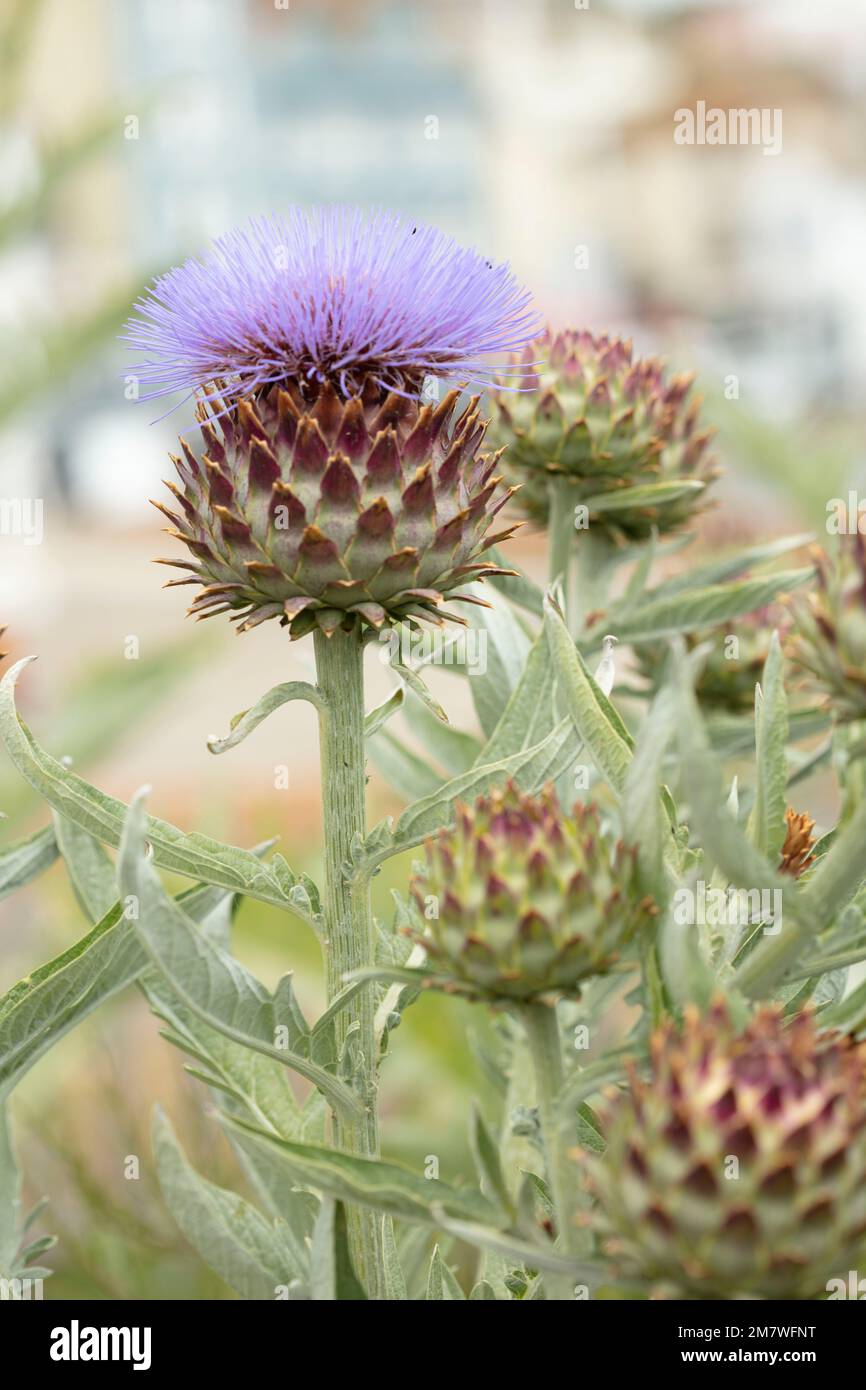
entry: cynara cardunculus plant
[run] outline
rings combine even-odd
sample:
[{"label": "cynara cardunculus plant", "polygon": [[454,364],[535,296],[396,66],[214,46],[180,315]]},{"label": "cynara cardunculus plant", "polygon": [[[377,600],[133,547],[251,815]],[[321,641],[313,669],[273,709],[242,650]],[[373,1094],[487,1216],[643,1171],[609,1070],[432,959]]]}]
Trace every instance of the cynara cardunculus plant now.
[{"label": "cynara cardunculus plant", "polygon": [[[209,254],[163,276],[140,302],[127,339],[148,356],[139,374],[149,397],[182,387],[197,393],[201,443],[175,460],[183,489],[172,487],[179,510],[163,509],[193,558],[175,561],[202,590],[190,609],[198,618],[231,611],[242,631],[276,616],[294,638],[314,632],[318,688],[295,694],[316,703],[320,717],[326,859],[324,938],[331,1000],[341,991],[346,972],[373,965],[374,936],[368,891],[350,883],[345,868],[365,831],[363,644],[367,630],[424,619],[442,623],[442,598],[483,603],[460,587],[503,569],[478,558],[510,530],[493,535],[491,523],[509,496],[495,472],[496,456],[480,453],[485,429],[476,398],[461,406],[459,386],[490,379],[489,355],[519,348],[537,326],[528,295],[509,272],[440,233],[389,213],[329,208],[256,221],[216,242]],[[363,1119],[348,1127],[335,1117],[335,1142],[353,1153],[378,1154],[373,993],[368,985],[337,1019],[337,1046],[351,1048]],[[381,1262],[381,1230],[370,1213],[355,1219],[354,1252],[359,1271],[374,1288]],[[439,402],[420,398],[429,377],[458,380]]]},{"label": "cynara cardunculus plant", "polygon": [[[856,579],[820,581],[790,654],[828,695],[828,709],[790,709],[780,634],[748,620],[813,580],[813,567],[778,568],[803,537],[783,538],[683,564],[681,536],[714,472],[688,384],[604,333],[539,333],[528,296],[506,269],[403,217],[336,208],[257,220],[153,284],[129,329],[145,399],[180,389],[195,401],[167,511],[196,618],[227,614],[242,631],[275,618],[290,639],[312,636],[315,680],[279,682],[208,746],[228,751],[287,701],[308,700],[319,714],[324,830],[323,890],[267,844],[244,849],[180,829],[106,795],[39,746],[14,709],[20,662],[0,682],[0,734],[14,762],[54,811],[49,823],[0,852],[0,893],[10,892],[62,857],[89,925],[84,936],[0,997],[0,1288],[48,1274],[32,1261],[49,1246],[20,1219],[2,1102],[35,1060],[94,1007],[137,982],[171,1043],[187,1053],[248,1180],[242,1194],[219,1187],[192,1168],[165,1117],[154,1123],[154,1166],[167,1204],[188,1241],[241,1298],[320,1300],[650,1298],[670,1291],[699,1298],[745,1299],[830,1297],[864,1254],[864,1071],[866,924],[866,783],[857,678]],[[409,1009],[430,987],[442,990],[490,1085],[469,1130],[477,1184],[425,1133],[425,1170],[380,1157],[378,1079]],[[289,912],[312,928],[322,948],[328,1005],[311,1024],[285,976],[271,991],[232,952],[229,923],[242,895]],[[523,508],[550,531],[547,590],[493,549],[510,529],[495,519],[510,495],[499,474],[523,481]],[[425,686],[424,666],[447,664],[472,716],[457,728]],[[845,792],[842,815],[817,827],[808,778],[829,766]],[[389,664],[395,686],[379,706],[365,710],[363,660],[368,644]],[[399,813],[367,826],[367,765],[391,783]],[[392,906],[372,889],[384,864],[408,886]],[[491,386],[497,439],[487,451],[482,401],[461,393]],[[730,665],[718,637],[747,636]],[[193,881],[170,894],[159,870]],[[410,879],[407,851],[427,849]],[[634,682],[635,655],[652,682]],[[460,1241],[460,1277],[447,1261]]]}]

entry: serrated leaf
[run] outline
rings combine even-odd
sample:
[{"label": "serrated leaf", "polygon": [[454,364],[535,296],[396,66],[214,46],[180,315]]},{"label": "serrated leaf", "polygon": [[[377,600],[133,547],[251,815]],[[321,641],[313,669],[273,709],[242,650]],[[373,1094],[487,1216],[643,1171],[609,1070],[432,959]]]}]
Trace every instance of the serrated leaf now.
[{"label": "serrated leaf", "polygon": [[[15,766],[54,809],[107,845],[119,846],[127,809],[123,803],[103,793],[52,758],[39,745],[16,712],[13,694],[19,674],[32,658],[27,658],[13,666],[0,683],[0,735]],[[262,863],[252,851],[235,848],[198,834],[186,834],[164,821],[149,816],[146,835],[157,865],[207,884],[238,892],[284,908],[291,907],[270,866]]]},{"label": "serrated leaf", "polygon": [[[296,1048],[303,1044],[288,981],[284,978],[273,995],[238,961],[198,932],[179,904],[166,893],[150,861],[144,859],[146,816],[141,793],[137,795],[130,806],[118,857],[118,879],[122,895],[137,903],[135,930],[146,953],[171,990],[191,1012],[232,1041],[257,1050],[304,1076],[320,1089],[334,1106],[349,1116],[363,1113],[360,1101],[345,1084]],[[292,1047],[277,1046],[275,1040],[284,1028]]]},{"label": "serrated leaf", "polygon": [[219,1187],[201,1176],[188,1162],[166,1117],[158,1108],[154,1116],[153,1145],[160,1187],[168,1208],[183,1233],[205,1262],[244,1299],[273,1300],[279,1288],[303,1277],[307,1272],[293,1264],[278,1225],[269,1221],[253,1206],[238,1194]]},{"label": "serrated leaf", "polygon": [[[15,985],[0,1001],[0,1093],[7,1094],[35,1062],[65,1034],[104,1002],[137,979],[148,966],[148,959],[119,903],[115,903],[105,917],[82,939]],[[182,898],[185,911],[192,920],[201,921],[227,897],[217,888],[190,889]]]}]

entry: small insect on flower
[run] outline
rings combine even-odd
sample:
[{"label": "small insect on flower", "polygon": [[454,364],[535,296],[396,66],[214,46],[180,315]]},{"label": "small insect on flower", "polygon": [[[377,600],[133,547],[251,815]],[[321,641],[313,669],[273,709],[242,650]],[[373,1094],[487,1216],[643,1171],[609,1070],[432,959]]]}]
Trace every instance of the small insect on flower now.
[{"label": "small insect on flower", "polygon": [[439,402],[418,399],[425,377],[432,374],[484,381],[484,356],[528,339],[536,327],[527,296],[505,266],[494,266],[434,229],[413,225],[392,214],[330,208],[258,221],[220,240],[202,262],[192,261],[162,278],[139,305],[142,318],[130,325],[128,340],[154,355],[139,375],[155,395],[178,388],[199,391],[196,413],[204,445],[198,452],[182,439],[183,457],[174,459],[183,489],[169,483],[179,510],[161,507],[193,559],[163,561],[189,572],[180,582],[204,586],[190,610],[198,619],[231,610],[241,630],[275,617],[297,638],[317,627],[327,634],[451,616],[438,607],[444,597],[484,604],[478,596],[455,591],[502,569],[479,557],[514,528],[493,535],[490,523],[511,494],[495,473],[498,455],[478,453],[486,427],[475,396],[467,405],[453,388]]},{"label": "small insect on flower", "polygon": [[433,227],[421,225],[389,211],[330,206],[307,210],[293,206],[286,215],[261,217],[217,239],[203,259],[191,259],[157,279],[137,304],[138,316],[129,322],[124,340],[148,356],[144,366],[135,368],[147,399],[177,391],[193,392],[221,379],[228,399],[290,381],[314,398],[321,384],[329,381],[344,400],[360,393],[371,380],[381,389],[417,395],[428,374],[483,386],[494,376],[486,356],[519,350],[540,326],[528,291],[520,286],[506,263],[495,264]]}]

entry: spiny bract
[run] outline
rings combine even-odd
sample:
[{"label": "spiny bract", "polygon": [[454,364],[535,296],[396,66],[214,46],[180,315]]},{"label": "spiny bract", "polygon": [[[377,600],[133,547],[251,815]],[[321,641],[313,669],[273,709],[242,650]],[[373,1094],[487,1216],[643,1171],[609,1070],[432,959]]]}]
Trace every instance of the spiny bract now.
[{"label": "spiny bract", "polygon": [[477,998],[521,1000],[545,994],[576,995],[585,978],[608,970],[640,927],[650,922],[655,907],[637,888],[634,851],[604,838],[596,808],[577,804],[570,818],[565,818],[551,787],[536,797],[522,795],[512,783],[469,806],[458,806],[455,824],[428,841],[426,875],[413,877],[412,892],[428,930],[420,938],[430,963],[430,984]]},{"label": "spiny bract", "polygon": [[848,721],[866,718],[866,536],[858,532],[839,535],[837,555],[831,556],[816,546],[810,552],[816,567],[816,587],[808,594],[789,600],[794,625],[786,643],[786,656],[810,693],[824,696],[838,721]]},{"label": "spiny bract", "polygon": [[641,1080],[633,1070],[627,1088],[600,1118],[608,1141],[604,1157],[583,1156],[600,1209],[600,1225],[611,1259],[623,1275],[690,1298],[721,1299],[739,1296],[806,1300],[821,1297],[830,1276],[856,1266],[866,1253],[866,1063],[863,1047],[842,1036],[817,1033],[813,1017],[806,1012],[786,1021],[778,1008],[765,1008],[738,1034],[723,1003],[716,1003],[704,1017],[688,1009],[681,1032],[670,1022],[652,1036],[649,1076]]},{"label": "spiny bract", "polygon": [[[632,343],[613,337],[569,330],[556,333],[549,329],[512,360],[511,373],[490,391],[495,410],[491,433],[497,446],[507,446],[505,464],[509,474],[524,485],[517,501],[532,518],[544,524],[548,513],[548,479],[560,477],[572,483],[574,505],[590,503],[589,519],[616,537],[646,537],[654,526],[661,532],[678,527],[692,515],[707,485],[715,475],[707,450],[713,431],[699,429],[699,400],[688,401],[693,376],[684,373],[666,380],[663,364],[656,358],[633,358]],[[613,494],[635,486],[671,483],[663,497],[624,499],[621,505]],[[604,496],[596,513],[591,502]]]},{"label": "spiny bract", "polygon": [[294,385],[242,400],[229,409],[215,395],[206,395],[197,407],[204,447],[200,457],[182,440],[183,457],[174,460],[184,488],[168,483],[180,507],[177,513],[157,503],[195,558],[160,561],[191,571],[190,578],[170,582],[204,585],[189,611],[200,619],[233,609],[241,631],[276,616],[298,638],[317,626],[327,633],[424,618],[440,623],[442,595],[479,604],[484,600],[454,590],[485,575],[508,572],[477,557],[513,530],[489,534],[490,522],[510,495],[494,474],[497,457],[477,454],[487,424],[479,417],[477,397],[460,410],[453,390],[436,406],[381,392],[370,382],[362,395],[343,402],[329,383],[309,403]]}]

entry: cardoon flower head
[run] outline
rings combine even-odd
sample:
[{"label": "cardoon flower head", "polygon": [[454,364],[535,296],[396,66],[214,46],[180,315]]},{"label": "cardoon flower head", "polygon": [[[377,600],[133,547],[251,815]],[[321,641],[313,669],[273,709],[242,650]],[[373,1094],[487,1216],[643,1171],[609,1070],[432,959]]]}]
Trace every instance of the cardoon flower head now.
[{"label": "cardoon flower head", "polygon": [[809,692],[826,698],[836,719],[844,722],[863,719],[866,715],[866,537],[859,532],[838,535],[838,551],[832,556],[817,547],[811,549],[816,568],[816,587],[806,595],[789,600],[794,624],[785,649],[793,669]]},{"label": "cardoon flower head", "polygon": [[494,472],[498,456],[478,453],[486,428],[475,398],[459,406],[456,388],[437,403],[419,401],[423,379],[430,373],[484,381],[484,354],[508,350],[531,336],[534,325],[527,298],[507,269],[457,246],[441,233],[381,212],[368,217],[356,210],[333,208],[256,221],[220,240],[202,262],[191,261],[162,278],[139,304],[141,318],[130,325],[128,340],[152,355],[140,375],[152,396],[180,388],[198,391],[197,417],[203,442],[198,451],[182,440],[182,456],[174,459],[183,487],[169,484],[179,509],[162,508],[193,559],[163,561],[189,572],[181,581],[204,586],[189,610],[200,618],[231,610],[243,629],[276,617],[297,637],[317,627],[327,634],[426,618],[441,622],[443,596],[479,603],[478,595],[456,593],[460,586],[502,570],[479,557],[510,530],[491,535],[491,521],[510,495]]},{"label": "cardoon flower head", "polygon": [[193,391],[224,379],[227,398],[250,395],[275,384],[295,383],[307,397],[328,381],[344,400],[361,393],[367,383],[415,395],[427,374],[482,385],[492,377],[484,357],[517,350],[539,326],[528,295],[505,264],[495,265],[474,250],[463,248],[439,230],[383,210],[368,213],[353,207],[332,206],[309,210],[294,207],[284,216],[260,217],[216,240],[203,259],[192,259],[158,279],[137,305],[140,317],[129,322],[126,340],[149,357],[138,373],[148,398],[180,390]]},{"label": "cardoon flower head", "polygon": [[473,807],[459,805],[455,822],[427,843],[426,873],[413,878],[412,891],[426,930],[418,936],[429,960],[429,986],[491,1001],[523,1001],[547,995],[577,995],[586,978],[608,971],[637,931],[650,925],[657,909],[638,887],[634,850],[605,838],[595,806],[576,805],[570,817],[564,816],[552,786],[535,796],[524,795],[511,783],[478,799]]},{"label": "cardoon flower head", "polygon": [[829,1278],[856,1266],[866,1252],[866,1050],[845,1037],[816,1031],[814,1018],[806,1012],[789,1020],[775,1007],[763,1008],[740,1033],[720,1001],[703,1015],[689,1007],[681,1030],[668,1022],[652,1037],[648,1077],[632,1072],[627,1090],[619,1093],[601,1118],[609,1145],[603,1158],[583,1156],[599,1206],[597,1222],[612,1257],[627,1273],[697,1299],[747,1297],[797,1299],[821,1298]]},{"label": "cardoon flower head", "polygon": [[700,400],[691,396],[692,376],[685,374],[668,377],[659,358],[634,358],[631,342],[586,331],[555,332],[549,328],[514,358],[509,371],[491,393],[494,415],[493,433],[496,445],[507,446],[504,463],[509,474],[523,485],[518,503],[534,520],[547,521],[549,480],[567,481],[575,504],[588,504],[591,520],[617,540],[646,537],[655,526],[661,533],[677,528],[692,516],[715,472],[709,449],[712,432],[700,426]]}]

